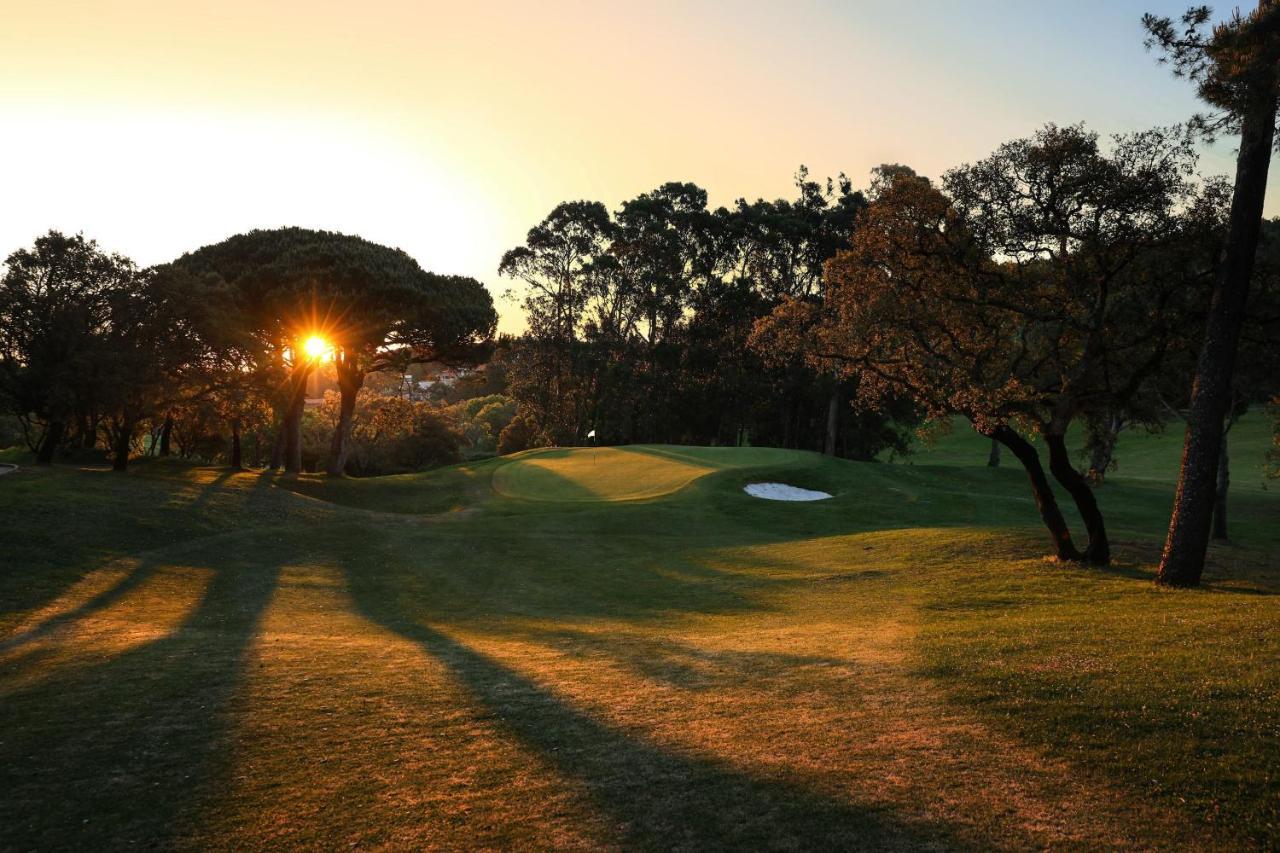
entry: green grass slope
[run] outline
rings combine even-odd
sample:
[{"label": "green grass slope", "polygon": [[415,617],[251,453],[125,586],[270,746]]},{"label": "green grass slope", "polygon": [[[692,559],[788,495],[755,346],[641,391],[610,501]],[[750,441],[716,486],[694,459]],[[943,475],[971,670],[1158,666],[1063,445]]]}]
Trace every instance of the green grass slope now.
[{"label": "green grass slope", "polygon": [[[1052,564],[1021,472],[986,468],[983,446],[963,465],[964,448],[940,444],[908,465],[845,462],[792,451],[654,446],[540,451],[415,475],[364,480],[289,479],[153,461],[124,476],[87,468],[25,469],[0,479],[6,542],[0,580],[0,848],[628,847],[646,849],[791,848],[1268,847],[1280,843],[1280,502],[1272,491],[1242,489],[1233,499],[1233,542],[1214,546],[1209,581],[1200,591],[1162,592],[1149,582],[1172,495],[1167,478],[1131,476],[1135,447],[1099,495],[1117,540],[1117,565],[1105,571]],[[832,500],[796,504],[751,499],[741,488],[762,479],[832,492]],[[1164,465],[1153,449],[1143,471]]]},{"label": "green grass slope", "polygon": [[594,449],[555,448],[529,451],[510,458],[493,472],[492,487],[503,496],[543,501],[616,501],[655,498],[675,492],[697,479],[715,471],[765,466],[802,467],[815,463],[808,455],[800,452],[767,448],[696,448],[656,445],[635,445]]},{"label": "green grass slope", "polygon": [[[1139,428],[1123,429],[1118,438],[1112,476],[1129,480],[1141,480],[1164,484],[1176,481],[1182,450],[1184,428],[1182,422],[1173,422],[1161,431],[1152,432]],[[1265,476],[1267,451],[1272,447],[1272,420],[1264,411],[1252,410],[1241,417],[1228,434],[1232,489],[1239,491],[1265,491],[1269,486]],[[912,453],[895,461],[910,464],[942,465],[969,468],[985,465],[991,441],[977,434],[961,419],[956,419],[931,436],[931,440],[915,446]],[[1083,451],[1084,435],[1077,421],[1068,432],[1068,444],[1077,454],[1077,462],[1083,467],[1088,465]],[[1004,453],[1004,465],[1016,464],[1009,454]],[[1271,481],[1270,488],[1280,488],[1280,484]]]}]

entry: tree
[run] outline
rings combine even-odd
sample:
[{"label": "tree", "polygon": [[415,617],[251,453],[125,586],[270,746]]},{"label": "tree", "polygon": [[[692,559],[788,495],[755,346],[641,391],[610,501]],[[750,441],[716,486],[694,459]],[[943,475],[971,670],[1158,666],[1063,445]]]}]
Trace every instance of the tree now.
[{"label": "tree", "polygon": [[183,256],[171,265],[187,276],[213,276],[232,292],[234,326],[245,331],[239,349],[247,369],[279,377],[273,395],[279,427],[271,467],[276,468],[282,456],[287,471],[298,472],[302,465],[302,416],[307,380],[319,357],[305,353],[304,341],[316,335],[331,345],[342,401],[331,444],[328,471],[338,475],[345,469],[357,395],[369,373],[442,358],[476,358],[497,322],[488,292],[474,279],[429,274],[402,251],[344,234],[295,228],[244,233]]},{"label": "tree", "polygon": [[521,355],[516,355],[512,362],[512,384],[521,388],[521,379],[539,401],[525,406],[527,416],[537,421],[537,432],[554,435],[558,441],[571,441],[582,432],[581,426],[590,404],[578,363],[588,307],[593,298],[604,297],[605,304],[596,305],[597,329],[621,329],[626,323],[618,313],[625,307],[617,288],[623,284],[617,262],[607,254],[616,229],[605,206],[599,202],[577,201],[560,203],[527,234],[525,243],[504,253],[499,265],[498,274],[521,281],[525,287],[522,301],[529,329]]},{"label": "tree", "polygon": [[1239,132],[1240,139],[1227,242],[1216,280],[1193,385],[1182,459],[1171,520],[1156,580],[1166,586],[1197,586],[1203,573],[1215,501],[1217,472],[1222,452],[1223,425],[1230,403],[1231,387],[1261,224],[1267,177],[1275,136],[1280,56],[1280,8],[1269,0],[1260,0],[1257,10],[1245,18],[1237,15],[1205,34],[1211,10],[1194,6],[1183,17],[1179,28],[1168,17],[1144,16],[1148,46],[1161,49],[1177,74],[1192,80],[1200,97],[1218,112],[1215,117],[1197,119],[1197,125],[1207,131]]},{"label": "tree", "polygon": [[1221,211],[1219,185],[1209,182],[1199,197],[1191,180],[1196,160],[1188,142],[1175,128],[1116,136],[1108,153],[1099,148],[1097,136],[1079,127],[1048,126],[1032,137],[1007,143],[982,162],[950,171],[944,178],[945,188],[983,257],[998,261],[978,270],[982,298],[1007,315],[1027,341],[1019,348],[1035,361],[1022,365],[1027,388],[1036,395],[1024,402],[1020,416],[1031,421],[1047,445],[1051,473],[1073,498],[1090,533],[1086,557],[1101,564],[1110,560],[1104,521],[1088,481],[1072,463],[1066,445],[1067,427],[1080,415],[1093,422],[1125,416],[1160,369],[1171,347],[1180,345],[1192,283],[1210,265]]},{"label": "tree", "polygon": [[[942,190],[900,166],[879,170],[873,201],[854,232],[851,247],[826,265],[826,298],[821,304],[789,299],[760,330],[762,334],[798,335],[812,363],[858,377],[861,401],[872,406],[896,395],[907,395],[931,415],[964,414],[980,432],[1005,445],[1024,465],[1058,557],[1105,564],[1111,557],[1104,519],[1088,483],[1070,461],[1064,438],[1074,418],[1103,410],[1124,411],[1159,370],[1170,347],[1178,341],[1191,282],[1209,258],[1216,206],[1212,184],[1198,197],[1189,179],[1194,161],[1191,151],[1173,133],[1154,131],[1116,138],[1111,151],[1103,154],[1093,133],[1050,125],[1033,137],[1008,143],[984,161],[948,172]],[[1082,552],[1075,547],[1034,448],[1013,426],[1019,424],[1045,439],[1053,477],[1070,493],[1086,523],[1090,542]]]},{"label": "tree", "polygon": [[600,260],[604,257],[615,228],[604,205],[598,202],[578,201],[561,203],[540,223],[527,233],[525,244],[507,251],[500,261],[499,274],[521,280],[528,287],[523,302],[529,324],[545,335],[559,340],[572,341],[578,335],[587,304],[596,292]]},{"label": "tree", "polygon": [[[808,170],[802,165],[794,178],[799,197],[795,200],[757,201],[750,204],[740,198],[736,209],[743,269],[772,305],[783,299],[823,299],[823,264],[847,243],[859,213],[866,205],[863,195],[853,190],[851,182],[841,173],[837,182],[829,178],[824,184],[810,180]],[[791,411],[800,405],[809,378],[803,375],[803,358],[779,349],[767,351],[774,365],[789,375],[783,398],[788,426],[791,421]],[[835,455],[841,402],[841,382],[832,375],[817,380],[825,392],[823,453]]]},{"label": "tree", "polygon": [[495,331],[497,318],[489,292],[476,280],[459,276],[441,276],[419,271],[400,277],[389,271],[378,273],[378,286],[348,287],[345,291],[328,294],[330,304],[341,303],[343,320],[331,326],[325,334],[334,342],[334,364],[341,394],[341,408],[330,449],[326,472],[337,477],[346,470],[356,397],[368,374],[391,369],[404,370],[409,364],[436,361],[477,362]]},{"label": "tree", "polygon": [[906,168],[879,169],[873,184],[872,200],[855,230],[850,248],[837,254],[826,266],[826,299],[821,303],[798,299],[785,300],[755,329],[756,346],[777,340],[780,345],[803,352],[822,369],[858,376],[859,405],[876,408],[893,396],[908,396],[929,415],[964,414],[981,432],[1008,447],[1026,469],[1038,509],[1052,537],[1058,559],[1080,559],[1034,446],[1006,422],[1006,407],[1026,396],[1014,367],[1021,357],[1009,347],[1019,341],[1005,312],[993,310],[980,299],[982,279],[973,272],[990,259],[983,255],[950,200],[929,181]]},{"label": "tree", "polygon": [[817,372],[793,352],[766,359],[748,345],[753,324],[787,294],[821,300],[823,262],[845,243],[864,198],[845,180],[813,181],[802,167],[796,177],[797,195],[791,199],[739,201],[731,208],[707,209],[707,192],[690,183],[670,182],[624,202],[611,218],[604,206],[588,201],[561,204],[528,235],[525,244],[506,253],[500,272],[523,282],[528,332],[510,342],[503,363],[511,395],[519,402],[520,418],[505,445],[578,442],[593,428],[601,443],[676,442],[712,444],[759,443],[812,449],[862,458],[903,442],[903,433],[878,414],[847,415],[850,383]]},{"label": "tree", "polygon": [[77,235],[71,237],[52,231],[36,239],[33,248],[17,250],[6,259],[7,271],[0,283],[0,383],[15,413],[27,428],[33,425],[41,429],[35,444],[37,464],[50,464],[78,411],[84,412],[96,390],[91,377],[109,354],[102,351],[102,335],[110,319],[112,294],[128,289],[139,273],[126,257],[101,251],[96,242]]},{"label": "tree", "polygon": [[131,276],[106,295],[107,308],[98,343],[101,356],[93,365],[92,380],[98,403],[106,417],[114,470],[126,471],[137,431],[145,420],[160,418],[176,401],[185,385],[184,372],[198,364],[203,346],[186,310],[194,294],[170,286],[171,280],[148,272]]}]

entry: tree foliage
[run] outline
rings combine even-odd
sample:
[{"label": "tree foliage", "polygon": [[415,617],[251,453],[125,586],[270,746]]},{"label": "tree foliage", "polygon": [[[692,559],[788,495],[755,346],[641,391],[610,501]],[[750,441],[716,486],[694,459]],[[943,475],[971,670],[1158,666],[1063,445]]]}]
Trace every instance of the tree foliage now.
[{"label": "tree foliage", "polygon": [[558,206],[504,257],[499,272],[522,282],[528,332],[510,345],[502,360],[512,394],[521,407],[504,447],[579,443],[590,429],[605,443],[647,441],[729,444],[749,442],[810,448],[868,459],[885,446],[902,446],[903,434],[875,415],[852,417],[847,405],[850,387],[812,370],[796,352],[761,352],[748,346],[754,323],[784,297],[820,297],[823,262],[845,243],[864,199],[843,176],[837,181],[815,182],[802,167],[796,177],[796,198],[736,202],[732,207],[708,208],[707,193],[694,184],[671,182],[624,202],[612,217],[599,202],[570,202]]},{"label": "tree foliage", "polygon": [[[933,417],[962,413],[982,432],[1010,444],[1028,469],[1059,557],[1109,560],[1105,527],[1089,487],[1066,454],[1065,430],[1076,417],[1135,410],[1172,351],[1185,339],[1187,310],[1213,263],[1222,219],[1222,187],[1192,182],[1194,154],[1175,131],[1153,131],[1116,138],[1104,152],[1096,136],[1078,127],[1049,126],[1031,137],[1002,145],[990,158],[948,172],[940,187],[902,167],[881,168],[875,178],[872,202],[859,221],[850,246],[827,264],[824,299],[787,299],[757,329],[755,337],[805,352],[813,366],[856,378],[859,402],[872,409],[905,394]],[[1090,543],[1082,553],[1075,549],[1032,449],[1010,429],[1015,424],[1045,439],[1053,475],[1072,495],[1089,526]]]}]

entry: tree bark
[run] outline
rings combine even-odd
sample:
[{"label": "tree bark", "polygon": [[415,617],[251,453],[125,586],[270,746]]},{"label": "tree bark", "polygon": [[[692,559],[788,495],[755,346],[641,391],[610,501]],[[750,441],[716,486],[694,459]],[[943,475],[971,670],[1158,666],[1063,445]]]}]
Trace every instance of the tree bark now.
[{"label": "tree bark", "polygon": [[1056,558],[1061,561],[1078,561],[1083,558],[1073,543],[1069,529],[1057,503],[1035,447],[1009,426],[1002,424],[986,434],[1010,450],[1023,466],[1028,475],[1035,500],[1042,519],[1053,540]]},{"label": "tree bark", "polygon": [[1227,508],[1227,502],[1230,478],[1229,471],[1228,444],[1228,435],[1225,431],[1222,438],[1218,468],[1213,516],[1212,536],[1214,540],[1228,541]]},{"label": "tree bark", "polygon": [[269,470],[274,473],[282,467],[286,442],[287,417],[287,409],[279,414],[269,462]]},{"label": "tree bark", "polygon": [[1070,494],[1085,524],[1089,540],[1082,556],[1084,560],[1097,565],[1108,565],[1110,561],[1109,539],[1106,532],[1104,520],[1092,490],[1084,476],[1071,464],[1063,434],[1046,434],[1045,438],[1049,451],[1050,469],[1054,477]]},{"label": "tree bark", "polygon": [[237,470],[242,469],[242,451],[240,425],[238,420],[232,420],[231,426],[232,432],[232,439],[230,461],[230,468]]},{"label": "tree bark", "polygon": [[1216,489],[1217,469],[1222,450],[1224,422],[1229,404],[1238,344],[1245,313],[1260,229],[1276,118],[1276,94],[1274,81],[1252,94],[1251,104],[1242,117],[1241,137],[1225,255],[1216,281],[1193,385],[1182,460],[1171,519],[1156,580],[1161,585],[1183,587],[1198,586],[1204,569]]},{"label": "tree bark", "polygon": [[59,420],[51,420],[40,443],[35,462],[40,465],[51,465],[56,451],[65,431],[65,424]]},{"label": "tree bark", "polygon": [[1100,427],[1101,432],[1092,434],[1089,441],[1090,459],[1090,466],[1086,476],[1089,482],[1094,485],[1101,485],[1105,480],[1106,474],[1110,467],[1121,426],[1121,419],[1113,415],[1108,415],[1105,425]]},{"label": "tree bark", "polygon": [[113,470],[122,472],[127,470],[135,424],[126,419],[118,428],[114,437],[113,448],[112,466]]},{"label": "tree bark", "polygon": [[302,446],[301,433],[302,417],[305,404],[305,388],[295,395],[286,414],[284,425],[285,450],[284,457],[284,469],[286,473],[298,474],[302,471]]},{"label": "tree bark", "polygon": [[172,416],[167,414],[163,423],[160,435],[159,444],[159,456],[164,457],[170,456],[171,452],[171,440],[174,424]]},{"label": "tree bark", "polygon": [[92,449],[95,444],[95,439],[96,425],[88,415],[83,415],[79,421],[79,435],[77,436],[80,446],[85,449]]},{"label": "tree bark", "polygon": [[350,450],[350,441],[354,412],[359,391],[363,384],[364,376],[354,362],[348,363],[345,356],[342,360],[334,362],[341,395],[340,403],[339,420],[334,430],[326,472],[329,476],[340,476],[344,473]]},{"label": "tree bark", "polygon": [[292,384],[292,392],[289,405],[284,418],[284,468],[286,473],[296,474],[302,472],[302,437],[301,432],[303,412],[305,407],[307,382],[311,371],[310,364],[295,368]]},{"label": "tree bark", "polygon": [[1001,457],[1001,444],[994,438],[992,438],[987,464],[988,467],[995,468],[999,468]]},{"label": "tree bark", "polygon": [[840,390],[838,382],[832,389],[828,402],[824,451],[824,455],[835,457],[839,422]]}]

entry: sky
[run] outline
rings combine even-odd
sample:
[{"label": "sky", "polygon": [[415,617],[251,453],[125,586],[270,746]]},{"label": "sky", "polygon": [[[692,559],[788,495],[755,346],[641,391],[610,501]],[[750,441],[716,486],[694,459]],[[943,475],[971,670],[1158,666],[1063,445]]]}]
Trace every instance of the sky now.
[{"label": "sky", "polygon": [[[475,276],[495,293],[504,332],[523,326],[517,306],[498,297],[511,286],[497,275],[498,260],[560,201],[586,198],[614,207],[669,180],[692,181],[707,189],[713,205],[790,195],[797,165],[819,177],[844,172],[863,187],[873,166],[896,161],[934,177],[1048,123],[1083,123],[1105,135],[1176,123],[1198,110],[1192,91],[1142,48],[1142,12],[1177,15],[1185,4],[1163,0],[915,0],[907,2],[715,2],[708,0],[473,2],[283,0],[124,2],[113,0],[0,0],[0,258],[51,228],[83,234],[148,266],[245,230],[293,225],[341,231],[402,248],[431,271]],[[1233,140],[1227,138],[1202,155],[1205,174],[1233,173]],[[1280,210],[1274,190],[1267,214]]]}]

